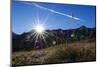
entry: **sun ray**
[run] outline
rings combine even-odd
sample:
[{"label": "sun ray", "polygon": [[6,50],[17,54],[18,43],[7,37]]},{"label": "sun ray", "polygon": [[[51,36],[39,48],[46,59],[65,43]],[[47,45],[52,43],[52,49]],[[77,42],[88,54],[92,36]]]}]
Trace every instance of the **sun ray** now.
[{"label": "sun ray", "polygon": [[47,24],[46,23],[51,13],[50,11],[46,16],[43,22],[43,24]]}]

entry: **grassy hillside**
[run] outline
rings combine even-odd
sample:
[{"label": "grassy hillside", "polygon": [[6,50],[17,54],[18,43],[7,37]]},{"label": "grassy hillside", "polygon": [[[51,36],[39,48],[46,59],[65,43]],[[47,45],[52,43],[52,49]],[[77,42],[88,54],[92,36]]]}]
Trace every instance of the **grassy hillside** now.
[{"label": "grassy hillside", "polygon": [[88,61],[95,61],[96,59],[96,48],[95,41],[78,41],[80,42],[76,42],[64,44],[57,45],[42,49],[38,50],[24,51],[14,52],[12,56],[12,64],[15,65],[24,65],[39,64],[47,64],[56,63],[71,62],[78,62],[83,61],[81,62]]}]

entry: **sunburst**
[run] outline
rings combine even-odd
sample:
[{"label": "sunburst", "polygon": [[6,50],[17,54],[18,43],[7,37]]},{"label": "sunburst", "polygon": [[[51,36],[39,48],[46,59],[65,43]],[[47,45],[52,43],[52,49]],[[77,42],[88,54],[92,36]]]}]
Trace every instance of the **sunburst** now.
[{"label": "sunburst", "polygon": [[43,34],[45,31],[45,27],[41,24],[39,24],[35,26],[35,31],[39,34]]}]

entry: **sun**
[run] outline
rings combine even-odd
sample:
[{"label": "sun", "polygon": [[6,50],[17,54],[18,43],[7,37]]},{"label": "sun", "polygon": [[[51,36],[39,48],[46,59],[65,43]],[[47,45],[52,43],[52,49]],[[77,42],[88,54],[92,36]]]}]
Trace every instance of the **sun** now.
[{"label": "sun", "polygon": [[36,24],[35,31],[39,34],[43,34],[43,33],[45,30],[44,26],[42,24],[38,24],[37,26]]}]

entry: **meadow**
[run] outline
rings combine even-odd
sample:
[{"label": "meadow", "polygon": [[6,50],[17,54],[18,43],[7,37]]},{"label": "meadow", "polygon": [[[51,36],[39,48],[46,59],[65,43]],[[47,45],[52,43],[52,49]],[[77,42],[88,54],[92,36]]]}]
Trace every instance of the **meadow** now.
[{"label": "meadow", "polygon": [[39,49],[34,49],[27,51],[17,51],[12,53],[12,65],[17,65],[15,66],[19,65],[17,66],[22,65],[33,65],[48,64],[62,63],[66,63],[79,62],[85,62],[92,61],[96,61],[96,43],[95,39],[93,40],[85,40],[77,41],[69,42],[57,45],[51,46],[47,48]]}]

